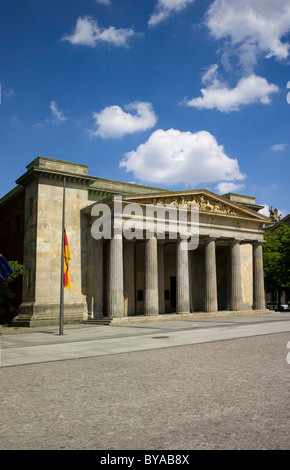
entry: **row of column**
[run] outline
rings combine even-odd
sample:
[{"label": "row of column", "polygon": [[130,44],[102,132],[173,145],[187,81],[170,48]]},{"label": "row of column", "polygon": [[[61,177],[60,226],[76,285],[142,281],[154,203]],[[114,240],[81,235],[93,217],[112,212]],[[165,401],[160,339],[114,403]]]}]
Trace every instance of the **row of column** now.
[{"label": "row of column", "polygon": [[[209,238],[205,240],[205,312],[214,312],[218,310],[217,289],[216,258],[215,238]],[[240,242],[234,239],[230,244],[230,310],[235,311],[243,310],[242,289],[241,260],[240,251]],[[262,243],[257,242],[252,244],[253,250],[253,310],[265,309],[264,275],[263,270],[263,264]]]},{"label": "row of column", "polygon": [[[158,253],[156,236],[145,240],[145,315],[158,315],[160,310],[160,293],[165,289],[159,288],[162,281],[158,267],[162,261]],[[124,315],[123,268],[123,241],[120,235],[110,241],[109,266],[109,299],[108,312],[110,317],[119,317]],[[186,248],[187,241],[179,239],[177,243],[176,292],[176,313],[186,313],[190,312],[189,252]],[[204,308],[205,312],[216,312],[218,308],[216,258],[216,242],[214,238],[207,238],[204,243],[205,255],[205,301]],[[230,310],[235,311],[243,310],[242,296],[242,289],[240,243],[237,239],[230,243]],[[264,282],[262,252],[262,243],[253,243],[253,310],[265,309]]]}]

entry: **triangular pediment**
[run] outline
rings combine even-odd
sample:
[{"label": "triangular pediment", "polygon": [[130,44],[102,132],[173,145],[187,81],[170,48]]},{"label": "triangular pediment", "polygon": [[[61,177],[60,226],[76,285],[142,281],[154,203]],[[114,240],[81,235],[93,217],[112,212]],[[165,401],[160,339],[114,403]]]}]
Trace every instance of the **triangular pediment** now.
[{"label": "triangular pediment", "polygon": [[207,190],[190,190],[188,191],[177,191],[144,195],[129,195],[124,197],[124,199],[144,204],[152,204],[173,205],[177,207],[181,205],[185,206],[189,209],[192,204],[198,204],[200,213],[208,213],[216,215],[236,217],[249,218],[265,223],[269,223],[269,218],[253,210],[247,208],[237,203],[230,201],[224,197],[215,194]]}]

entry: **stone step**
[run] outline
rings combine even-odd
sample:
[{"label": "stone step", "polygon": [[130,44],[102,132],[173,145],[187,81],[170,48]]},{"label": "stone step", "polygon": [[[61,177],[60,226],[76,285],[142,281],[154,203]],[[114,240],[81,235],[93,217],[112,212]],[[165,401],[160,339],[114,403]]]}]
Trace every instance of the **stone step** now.
[{"label": "stone step", "polygon": [[102,318],[90,318],[86,320],[83,321],[83,324],[90,325],[88,324],[95,325],[109,325],[111,323],[111,319],[106,317]]}]

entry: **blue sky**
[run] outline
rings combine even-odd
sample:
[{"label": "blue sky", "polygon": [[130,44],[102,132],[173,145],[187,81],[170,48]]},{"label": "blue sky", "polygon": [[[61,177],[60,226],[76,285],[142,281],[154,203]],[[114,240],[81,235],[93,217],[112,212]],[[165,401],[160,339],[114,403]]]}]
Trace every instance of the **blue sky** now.
[{"label": "blue sky", "polygon": [[290,154],[290,94],[287,102],[290,84],[290,0],[137,0],[11,0],[2,2],[0,21],[0,74],[1,94],[0,117],[0,142],[2,169],[0,198],[15,186],[15,180],[26,171],[26,165],[39,155],[88,164],[90,175],[178,190],[204,188],[220,194],[231,192],[255,196],[258,204],[276,207],[285,215],[290,212],[289,158]]}]

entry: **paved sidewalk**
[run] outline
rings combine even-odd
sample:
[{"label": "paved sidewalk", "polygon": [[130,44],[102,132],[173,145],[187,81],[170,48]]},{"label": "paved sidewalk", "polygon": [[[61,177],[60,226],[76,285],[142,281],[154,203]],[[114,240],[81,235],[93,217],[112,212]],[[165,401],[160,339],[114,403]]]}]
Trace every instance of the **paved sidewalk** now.
[{"label": "paved sidewalk", "polygon": [[[290,450],[289,416],[290,365],[286,360],[290,338],[290,313],[286,313],[199,321],[182,321],[150,323],[127,326],[85,326],[78,328],[64,328],[64,336],[59,336],[57,327],[30,331],[5,329],[0,337],[2,358],[0,399],[2,403],[0,425],[1,440],[0,450],[100,450],[100,454],[106,456],[113,450],[119,451],[144,450],[149,454],[160,454],[163,449],[187,454],[188,450],[207,449],[265,449]],[[96,453],[96,464],[100,463]]]},{"label": "paved sidewalk", "polygon": [[290,332],[290,312],[283,313],[270,313],[265,315],[218,318],[203,320],[189,320],[154,322],[150,322],[127,325],[112,325],[108,326],[102,325],[95,326],[91,325],[84,325],[80,327],[64,327],[64,334],[60,335],[57,327],[31,330],[23,329],[3,328],[0,338],[1,367],[5,367],[28,364],[92,357],[189,345],[278,333]]}]

